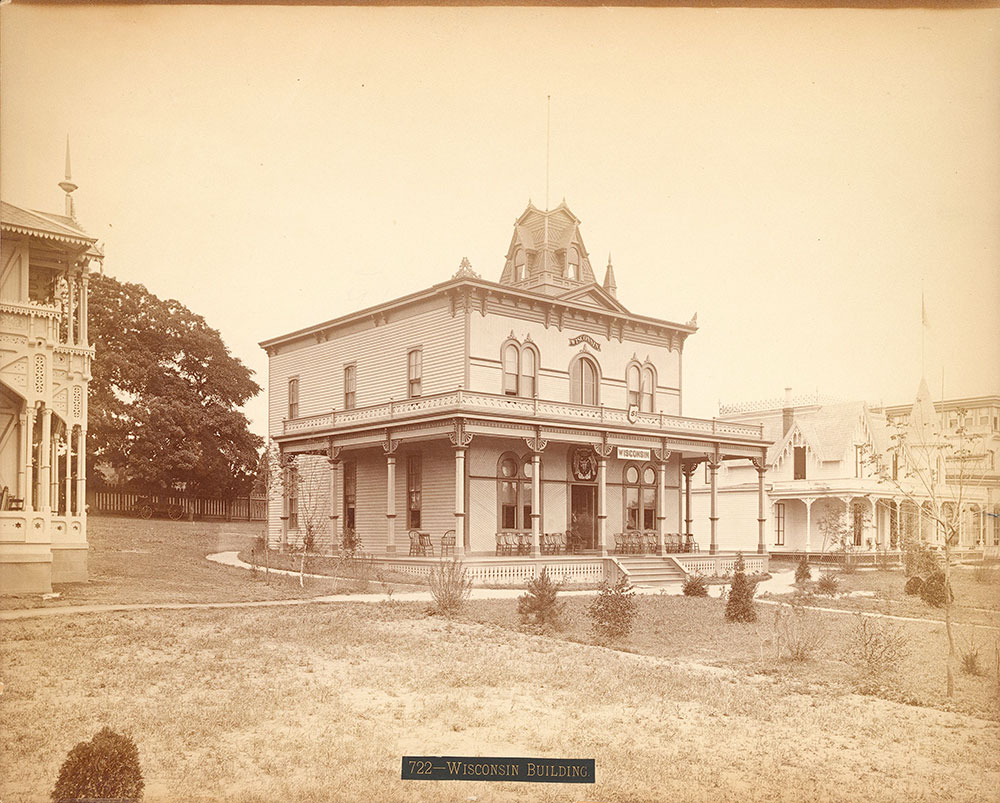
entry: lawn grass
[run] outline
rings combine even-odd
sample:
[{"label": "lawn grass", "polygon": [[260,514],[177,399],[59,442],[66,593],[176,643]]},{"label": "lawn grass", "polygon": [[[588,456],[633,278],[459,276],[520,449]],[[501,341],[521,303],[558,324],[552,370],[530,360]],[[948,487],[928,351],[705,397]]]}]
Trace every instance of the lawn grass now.
[{"label": "lawn grass", "polygon": [[[839,585],[838,595],[833,597],[816,594],[810,603],[825,607],[856,611],[866,611],[944,621],[944,610],[926,604],[919,596],[904,594],[906,578],[900,568],[887,570],[860,570],[852,573],[834,572]],[[950,574],[955,600],[952,610],[953,621],[970,625],[1000,626],[1000,571],[977,573],[975,566],[954,565]],[[821,571],[815,565],[812,569],[812,580],[805,585],[808,590],[814,590]],[[870,592],[876,596],[846,596],[853,591]],[[793,593],[782,595],[770,595],[775,599],[791,599]]]},{"label": "lawn grass", "polygon": [[[757,648],[752,628],[717,624],[712,601],[653,597],[639,600],[646,626],[629,645],[642,655],[516,632],[508,626],[428,618],[416,604],[310,606],[292,611],[273,609],[151,611],[3,623],[0,776],[0,796],[6,803],[45,800],[68,749],[106,725],[133,733],[139,747],[148,801],[349,801],[540,800],[544,801],[987,800],[1000,785],[997,724],[984,719],[847,693],[835,684],[790,682],[781,674],[749,672]],[[400,756],[420,754],[591,757],[597,761],[597,785],[579,786],[465,782],[401,782]],[[473,605],[469,616],[495,622],[508,601]],[[689,660],[701,657],[717,665],[707,667]]]},{"label": "lawn grass", "polygon": [[254,580],[246,570],[223,566],[206,560],[205,556],[210,553],[248,548],[262,530],[262,522],[177,522],[91,515],[88,519],[89,563],[90,582],[54,585],[53,589],[61,595],[58,599],[43,601],[40,595],[0,596],[0,609],[68,605],[197,602],[229,602],[296,598],[334,593],[333,581],[306,578],[304,590],[296,578],[272,575],[266,584],[262,578]]}]

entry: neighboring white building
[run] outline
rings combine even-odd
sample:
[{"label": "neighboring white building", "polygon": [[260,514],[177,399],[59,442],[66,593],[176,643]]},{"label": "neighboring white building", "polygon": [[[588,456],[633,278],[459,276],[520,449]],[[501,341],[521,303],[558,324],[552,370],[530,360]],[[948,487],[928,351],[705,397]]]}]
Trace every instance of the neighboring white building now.
[{"label": "neighboring white building", "polygon": [[[996,396],[975,399],[968,421],[988,437],[976,440],[975,470],[959,492],[954,461],[948,461],[947,482],[942,446],[950,432],[937,422],[954,423],[957,403],[944,402],[938,412],[923,381],[913,404],[881,409],[859,401],[845,402],[813,395],[793,397],[787,388],[785,399],[720,406],[720,417],[727,421],[762,424],[764,439],[774,441],[767,454],[767,489],[769,508],[768,551],[774,553],[822,553],[836,549],[829,524],[840,518],[847,531],[847,546],[856,551],[898,550],[903,534],[920,532],[923,541],[940,542],[938,529],[929,516],[920,513],[936,500],[947,514],[962,505],[959,548],[972,549],[1000,543],[1000,508],[997,504],[998,477],[995,467],[1000,401]],[[728,549],[750,548],[743,535],[747,523],[756,518],[756,469],[748,460],[726,460],[719,472],[720,547]],[[906,436],[911,461],[934,479],[932,495],[908,467],[893,463],[892,449],[897,426]],[[697,538],[711,497],[706,477],[700,476],[694,490],[694,533]],[[870,455],[881,455],[894,482],[879,477]]]},{"label": "neighboring white building", "polygon": [[50,592],[52,583],[88,580],[85,500],[87,400],[94,348],[89,345],[87,329],[87,284],[91,265],[103,258],[94,238],[81,229],[73,214],[71,192],[76,188],[70,180],[67,154],[67,179],[59,185],[66,193],[66,215],[44,213],[0,202],[0,438],[0,586],[4,593]]}]

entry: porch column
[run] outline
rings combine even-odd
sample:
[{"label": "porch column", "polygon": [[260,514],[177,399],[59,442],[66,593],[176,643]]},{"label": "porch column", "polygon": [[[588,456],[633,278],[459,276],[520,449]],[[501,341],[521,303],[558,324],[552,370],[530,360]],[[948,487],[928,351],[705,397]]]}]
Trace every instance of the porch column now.
[{"label": "porch column", "polygon": [[540,451],[532,450],[532,484],[531,488],[532,500],[531,524],[532,538],[532,555],[536,558],[540,556],[540,487]]},{"label": "porch column", "polygon": [[609,555],[607,540],[607,519],[606,486],[607,458],[599,452],[598,465],[598,492],[597,505],[598,535],[601,545],[601,554],[605,557]]},{"label": "porch column", "polygon": [[84,517],[87,511],[86,500],[86,430],[82,425],[76,428],[77,434],[76,467],[77,498],[76,515]]},{"label": "porch column", "polygon": [[288,528],[290,503],[289,496],[290,471],[287,457],[282,454],[279,458],[282,482],[281,483],[282,503],[280,516],[281,522],[281,542],[280,547],[283,552],[288,542]]},{"label": "porch column", "polygon": [[867,497],[871,507],[871,515],[872,523],[871,527],[872,533],[872,543],[873,549],[877,548],[879,541],[879,527],[877,507],[875,498]]},{"label": "porch column", "polygon": [[767,519],[766,512],[765,475],[767,470],[766,459],[764,455],[760,457],[751,460],[758,474],[758,545],[757,550],[758,554],[764,554],[767,552],[765,539],[765,528]]},{"label": "porch column", "polygon": [[386,553],[395,553],[395,521],[396,517],[395,498],[396,472],[396,459],[394,453],[387,455],[387,493],[386,504],[387,536]]},{"label": "porch column", "polygon": [[80,321],[79,325],[80,333],[79,343],[85,347],[89,346],[88,337],[88,286],[89,276],[85,271],[81,276],[80,305]]},{"label": "porch column", "polygon": [[717,506],[717,473],[721,463],[721,459],[716,455],[708,458],[708,463],[710,474],[711,501],[710,506],[710,554],[718,553],[717,530],[718,515]]},{"label": "porch column", "polygon": [[[465,506],[466,482],[466,469],[465,465],[466,449],[471,442],[473,435],[465,431],[465,422],[461,419],[455,419],[453,432],[449,434],[449,439],[455,450],[455,541],[454,554],[456,558],[464,556],[466,515]],[[534,474],[538,475],[538,466],[533,463]],[[534,505],[533,513],[539,509]]]},{"label": "porch column", "polygon": [[34,448],[34,426],[36,411],[35,406],[28,406],[26,410],[26,425],[24,435],[25,448],[23,453],[24,459],[25,482],[24,493],[24,511],[34,510],[33,494],[34,484],[34,470],[33,466]]},{"label": "porch column", "polygon": [[42,428],[40,450],[40,464],[38,488],[39,504],[39,510],[44,513],[51,512],[51,426],[52,410],[48,407],[44,407],[41,412]]},{"label": "porch column", "polygon": [[64,478],[65,510],[65,516],[72,516],[72,463],[73,443],[72,445],[73,432],[72,428],[68,428],[66,435],[65,473]]},{"label": "porch column", "polygon": [[658,463],[658,494],[657,517],[657,550],[658,554],[664,554],[664,544],[666,512],[666,456]]},{"label": "porch column", "polygon": [[[465,448],[455,448],[455,539],[454,554],[457,559],[464,555],[465,533],[464,527],[465,521]],[[533,531],[536,527],[535,506],[536,492],[533,483],[533,500],[532,519]],[[538,475],[537,453],[533,457],[533,472]]]},{"label": "porch column", "polygon": [[67,333],[66,343],[70,345],[74,345],[76,341],[75,314],[77,305],[76,302],[75,278],[72,273],[72,261],[69,261],[66,273],[67,293],[67,313],[66,317]]},{"label": "porch column", "polygon": [[692,515],[691,494],[691,481],[693,473],[697,466],[697,463],[682,463],[682,471],[684,475],[685,483],[685,536],[691,536]]},{"label": "porch column", "polygon": [[339,458],[340,448],[331,445],[328,458],[328,463],[330,468],[329,489],[329,496],[331,551],[339,551],[338,525],[339,521],[338,494],[338,477],[341,463]]},{"label": "porch column", "polygon": [[25,484],[25,476],[27,461],[26,456],[29,450],[28,443],[28,419],[27,410],[31,408],[26,404],[25,411],[20,414],[19,419],[20,428],[19,433],[18,450],[19,458],[17,470],[17,480],[15,496],[22,499],[26,499]]},{"label": "porch column", "polygon": [[50,507],[53,513],[58,515],[59,511],[59,503],[58,494],[60,481],[59,472],[59,459],[58,450],[59,438],[56,433],[51,433],[50,440],[50,454],[51,480],[49,490]]},{"label": "porch column", "polygon": [[807,554],[811,552],[811,505],[813,501],[812,499],[804,499],[803,501],[806,506],[806,533],[805,550]]}]

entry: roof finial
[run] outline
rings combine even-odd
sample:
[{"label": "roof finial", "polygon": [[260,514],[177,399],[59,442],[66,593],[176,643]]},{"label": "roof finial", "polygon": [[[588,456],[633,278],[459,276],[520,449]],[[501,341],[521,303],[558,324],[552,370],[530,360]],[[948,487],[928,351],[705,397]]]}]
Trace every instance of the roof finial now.
[{"label": "roof finial", "polygon": [[479,274],[472,269],[471,263],[467,257],[463,257],[460,264],[458,271],[454,274],[453,278],[481,278]]},{"label": "roof finial", "polygon": [[616,283],[612,263],[611,253],[609,251],[609,257],[603,287],[612,297],[616,297]]},{"label": "roof finial", "polygon": [[67,135],[66,144],[65,180],[59,183],[59,187],[66,193],[65,208],[67,216],[75,219],[75,213],[73,201],[71,193],[77,189],[77,185],[71,181],[71,173],[70,150],[69,135]]}]

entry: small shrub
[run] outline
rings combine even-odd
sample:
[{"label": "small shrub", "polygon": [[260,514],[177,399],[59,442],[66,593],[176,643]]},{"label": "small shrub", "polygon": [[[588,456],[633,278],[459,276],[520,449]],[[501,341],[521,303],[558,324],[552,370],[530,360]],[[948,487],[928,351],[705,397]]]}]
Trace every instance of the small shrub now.
[{"label": "small shrub", "polygon": [[472,582],[468,577],[467,572],[460,560],[447,560],[441,559],[436,566],[432,567],[429,579],[429,585],[434,601],[433,612],[450,617],[458,613],[471,593]]},{"label": "small shrub", "polygon": [[938,569],[938,559],[934,552],[924,543],[910,540],[903,544],[903,564],[905,576],[909,577],[915,575],[927,575]]},{"label": "small shrub", "polygon": [[78,743],[69,753],[61,767],[57,781],[51,796],[53,801],[100,800],[137,801],[142,798],[144,783],[136,744],[129,736],[119,734],[105,727],[96,734],[90,741]]},{"label": "small shrub", "polygon": [[817,583],[817,589],[818,593],[829,596],[835,596],[839,587],[839,582],[836,576],[830,572],[824,572]]},{"label": "small shrub", "polygon": [[637,613],[637,603],[634,596],[634,589],[629,585],[626,577],[622,577],[613,585],[606,580],[602,582],[599,594],[587,609],[595,639],[602,642],[615,641],[626,638],[631,632]]},{"label": "small shrub", "polygon": [[858,670],[857,681],[860,691],[872,692],[893,684],[898,676],[900,668],[909,651],[909,646],[903,629],[891,621],[858,613],[854,625],[848,635],[845,656],[846,660]]},{"label": "small shrub", "polygon": [[699,574],[693,574],[686,578],[683,585],[683,592],[684,596],[703,597],[708,597],[708,587],[705,578]]},{"label": "small shrub", "polygon": [[546,568],[543,568],[541,574],[528,583],[526,593],[519,597],[517,609],[522,624],[535,626],[540,629],[559,629],[561,625],[560,619],[566,604],[557,600],[559,584],[553,582],[549,576]]},{"label": "small shrub", "polygon": [[775,612],[774,632],[773,638],[779,658],[786,651],[790,659],[797,662],[809,661],[813,654],[826,640],[827,632],[822,619],[819,615],[798,605],[780,604]]},{"label": "small shrub", "polygon": [[342,536],[340,547],[341,554],[348,557],[352,557],[361,550],[361,542],[354,529],[346,528]]},{"label": "small shrub", "polygon": [[923,578],[918,575],[912,575],[907,580],[904,586],[904,592],[909,595],[919,595],[924,582]]},{"label": "small shrub", "polygon": [[743,622],[755,622],[757,617],[753,601],[753,597],[757,582],[749,581],[745,573],[745,566],[742,553],[737,553],[737,559],[734,569],[733,578],[726,605],[725,617],[728,621]]},{"label": "small shrub", "polygon": [[802,557],[795,570],[795,584],[800,585],[810,580],[812,575],[808,561],[806,557]]},{"label": "small shrub", "polygon": [[945,576],[944,572],[938,570],[929,575],[922,584],[919,591],[921,598],[925,603],[934,607],[942,607],[947,604],[954,601],[954,596],[949,585],[946,582]]},{"label": "small shrub", "polygon": [[972,645],[966,649],[963,649],[961,653],[961,669],[963,673],[978,677],[985,674],[984,670],[980,663],[980,657],[978,648],[974,645]]}]

